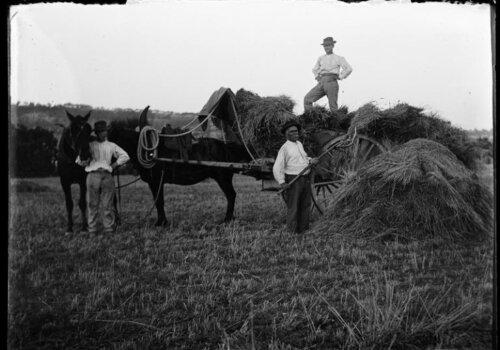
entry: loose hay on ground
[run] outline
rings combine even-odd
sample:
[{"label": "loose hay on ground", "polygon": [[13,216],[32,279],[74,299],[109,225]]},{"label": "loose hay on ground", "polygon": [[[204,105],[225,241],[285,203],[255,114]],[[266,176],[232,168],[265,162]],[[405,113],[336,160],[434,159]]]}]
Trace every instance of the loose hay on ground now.
[{"label": "loose hay on ground", "polygon": [[399,146],[391,152],[385,153],[373,158],[348,179],[336,194],[330,212],[316,225],[315,229],[326,232],[333,230],[348,235],[359,235],[371,237],[378,237],[400,235],[412,239],[435,236],[448,238],[454,241],[479,242],[490,236],[492,229],[492,197],[487,188],[480,183],[476,175],[465,167],[450,150],[436,142],[424,139],[416,139]]}]

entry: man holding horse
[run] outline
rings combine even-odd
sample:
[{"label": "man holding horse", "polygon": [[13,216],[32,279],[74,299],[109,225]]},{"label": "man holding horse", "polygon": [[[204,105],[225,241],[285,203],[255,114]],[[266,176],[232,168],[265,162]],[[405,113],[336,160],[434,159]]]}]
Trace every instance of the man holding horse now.
[{"label": "man holding horse", "polygon": [[[97,139],[89,143],[90,155],[90,160],[83,162],[78,158],[77,163],[85,167],[85,171],[88,173],[86,182],[87,186],[88,226],[89,233],[97,234],[97,224],[99,203],[101,200],[103,207],[103,220],[104,233],[113,233],[116,227],[115,214],[113,207],[114,189],[115,191],[112,173],[114,169],[126,163],[130,158],[128,154],[120,147],[116,144],[107,140],[107,125],[106,121],[99,121],[94,124],[94,130]],[[113,157],[117,160],[112,162]]]},{"label": "man holding horse", "polygon": [[[281,131],[285,136],[287,140],[282,146],[279,151],[273,166],[273,174],[282,189],[284,189],[283,194],[287,207],[287,211],[286,224],[289,231],[299,234],[302,233],[309,228],[309,224],[311,204],[311,189],[308,169],[304,171],[308,167],[318,162],[317,158],[310,158],[305,151],[302,144],[299,140],[299,131],[301,127],[299,123],[292,119],[284,124]],[[299,178],[292,183],[290,182],[299,174]]]},{"label": "man holding horse", "polygon": [[304,101],[304,108],[306,111],[312,108],[313,103],[326,95],[328,99],[330,111],[334,112],[338,110],[337,102],[339,87],[338,80],[342,80],[348,77],[352,73],[352,68],[344,57],[333,54],[333,47],[336,42],[331,36],[324,39],[322,44],[326,54],[319,57],[312,71],[318,84],[306,94]]}]

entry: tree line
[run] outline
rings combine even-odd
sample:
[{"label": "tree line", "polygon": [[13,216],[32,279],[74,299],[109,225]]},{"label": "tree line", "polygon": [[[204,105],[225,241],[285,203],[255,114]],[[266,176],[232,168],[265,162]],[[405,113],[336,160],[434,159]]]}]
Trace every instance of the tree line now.
[{"label": "tree line", "polygon": [[[58,141],[62,133],[63,127],[70,125],[66,115],[66,111],[75,114],[84,114],[91,110],[91,116],[89,122],[92,126],[96,120],[105,120],[109,123],[115,120],[138,120],[141,110],[114,108],[116,109],[96,108],[88,105],[78,104],[37,104],[33,103],[25,104],[12,104],[10,111],[9,134],[10,166],[11,176],[23,178],[30,177],[45,177],[57,175],[56,162]],[[173,124],[184,123],[197,115],[193,113],[179,113],[150,110],[148,114],[148,119],[152,125],[159,128],[167,123]],[[131,167],[125,167],[120,170],[121,174],[132,172]]]},{"label": "tree line", "polygon": [[[9,146],[11,157],[10,167],[11,176],[23,178],[28,177],[45,177],[57,175],[56,162],[58,140],[62,132],[63,127],[69,124],[66,115],[66,110],[71,113],[82,114],[92,110],[90,123],[100,120],[105,120],[109,122],[116,120],[137,119],[141,111],[129,109],[112,109],[96,108],[86,105],[65,104],[61,105],[30,104],[22,104],[11,105],[11,121],[9,125]],[[180,113],[156,111],[149,112],[149,122],[158,129],[167,123],[175,127],[181,126],[197,115],[193,113]],[[479,138],[475,130],[470,132],[476,146],[480,148],[482,156],[485,162],[491,162],[493,155],[493,145],[491,139],[483,133]],[[120,173],[133,173],[131,167],[125,167]]]}]

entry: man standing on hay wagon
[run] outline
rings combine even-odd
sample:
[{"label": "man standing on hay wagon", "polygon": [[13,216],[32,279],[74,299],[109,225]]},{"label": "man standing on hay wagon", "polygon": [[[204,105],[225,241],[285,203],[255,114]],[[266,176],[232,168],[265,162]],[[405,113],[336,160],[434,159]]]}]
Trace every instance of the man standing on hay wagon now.
[{"label": "man standing on hay wagon", "polygon": [[[275,179],[283,190],[283,197],[287,206],[287,212],[286,223],[289,231],[299,234],[305,232],[309,227],[310,212],[312,201],[309,174],[309,170],[303,171],[310,166],[317,163],[318,159],[308,157],[303,147],[302,143],[298,140],[299,136],[300,124],[294,120],[290,120],[284,124],[281,130],[287,140],[282,146],[279,151],[273,166],[273,174]],[[288,185],[297,175],[300,175],[296,181]]]},{"label": "man standing on hay wagon", "polygon": [[330,111],[334,112],[338,110],[338,103],[337,105],[339,87],[338,80],[342,80],[348,77],[352,72],[352,68],[344,57],[333,54],[333,47],[336,42],[331,36],[324,39],[322,44],[326,53],[325,55],[319,57],[312,71],[318,84],[309,91],[304,98],[304,108],[306,111],[312,108],[313,103],[326,95],[328,99]]},{"label": "man standing on hay wagon", "polygon": [[[116,228],[116,217],[113,202],[115,187],[112,173],[114,169],[126,163],[130,158],[128,154],[120,147],[116,144],[107,140],[107,125],[106,121],[97,121],[94,125],[94,131],[97,137],[89,144],[91,159],[82,163],[78,156],[77,163],[81,165],[86,165],[85,170],[88,174],[86,180],[87,187],[88,231],[90,233],[97,234],[97,223],[99,212],[99,202],[102,201],[103,211],[103,216],[102,221],[105,234],[114,233]],[[113,157],[117,160],[112,162]]]}]

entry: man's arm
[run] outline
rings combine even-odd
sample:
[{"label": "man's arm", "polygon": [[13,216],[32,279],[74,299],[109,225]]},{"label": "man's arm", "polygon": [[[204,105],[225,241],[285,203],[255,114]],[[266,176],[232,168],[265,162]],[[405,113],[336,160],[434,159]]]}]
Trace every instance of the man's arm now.
[{"label": "man's arm", "polygon": [[318,58],[314,67],[313,67],[312,71],[314,75],[316,80],[319,80],[319,73],[321,68],[320,65],[320,58]]},{"label": "man's arm", "polygon": [[79,155],[78,155],[75,161],[76,164],[80,166],[85,167],[89,165],[90,161],[91,160],[82,161]]},{"label": "man's arm", "polygon": [[341,71],[339,75],[339,80],[345,79],[346,78],[351,74],[353,70],[352,68],[346,60],[346,59],[342,57],[340,61]]},{"label": "man's arm", "polygon": [[119,146],[115,144],[115,149],[114,147],[113,155],[117,158],[116,162],[111,165],[113,169],[126,163],[130,158],[128,154]]},{"label": "man's arm", "polygon": [[281,185],[285,183],[285,176],[284,171],[285,167],[284,148],[283,146],[279,151],[273,166],[273,175],[276,181]]}]

